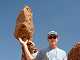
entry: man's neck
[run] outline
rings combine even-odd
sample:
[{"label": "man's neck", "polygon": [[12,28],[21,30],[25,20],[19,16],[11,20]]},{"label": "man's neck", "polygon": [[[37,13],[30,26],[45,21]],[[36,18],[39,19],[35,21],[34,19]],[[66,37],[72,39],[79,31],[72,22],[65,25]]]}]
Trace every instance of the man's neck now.
[{"label": "man's neck", "polygon": [[56,44],[55,46],[50,46],[51,49],[53,49],[57,48]]}]

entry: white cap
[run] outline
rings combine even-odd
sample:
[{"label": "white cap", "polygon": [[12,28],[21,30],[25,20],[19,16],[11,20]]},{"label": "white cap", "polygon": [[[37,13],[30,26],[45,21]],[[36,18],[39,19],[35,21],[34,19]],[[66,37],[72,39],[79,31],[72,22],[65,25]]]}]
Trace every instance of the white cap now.
[{"label": "white cap", "polygon": [[59,34],[55,31],[51,31],[47,34],[49,35],[53,34],[57,35]]}]

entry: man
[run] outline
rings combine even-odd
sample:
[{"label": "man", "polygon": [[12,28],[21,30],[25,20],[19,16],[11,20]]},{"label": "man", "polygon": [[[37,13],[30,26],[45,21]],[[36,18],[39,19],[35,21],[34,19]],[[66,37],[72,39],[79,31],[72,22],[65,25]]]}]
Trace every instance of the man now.
[{"label": "man", "polygon": [[[20,42],[22,45],[23,46],[24,46],[26,56],[27,60],[34,60],[32,59],[37,60],[67,60],[66,52],[63,50],[57,47],[58,37],[58,36],[57,32],[53,31],[51,31],[48,33],[48,37],[49,47],[43,50],[39,51],[34,54],[31,55],[26,45],[27,41],[25,42],[23,42],[19,37]],[[32,42],[32,44],[33,44],[33,43]]]}]

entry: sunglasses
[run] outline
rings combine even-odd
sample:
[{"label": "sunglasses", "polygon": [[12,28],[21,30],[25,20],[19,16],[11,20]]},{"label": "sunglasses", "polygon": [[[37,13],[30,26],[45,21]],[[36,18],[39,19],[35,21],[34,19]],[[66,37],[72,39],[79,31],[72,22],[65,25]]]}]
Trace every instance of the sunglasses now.
[{"label": "sunglasses", "polygon": [[48,39],[53,39],[51,38],[55,39],[58,38],[58,35],[50,34],[52,35],[48,35]]}]

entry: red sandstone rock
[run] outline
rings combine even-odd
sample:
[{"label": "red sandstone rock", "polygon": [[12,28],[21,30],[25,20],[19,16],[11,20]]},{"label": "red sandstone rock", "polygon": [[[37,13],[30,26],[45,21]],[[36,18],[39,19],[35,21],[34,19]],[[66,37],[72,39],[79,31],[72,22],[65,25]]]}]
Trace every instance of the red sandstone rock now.
[{"label": "red sandstone rock", "polygon": [[80,42],[76,43],[74,47],[69,51],[68,56],[68,60],[80,60]]}]

